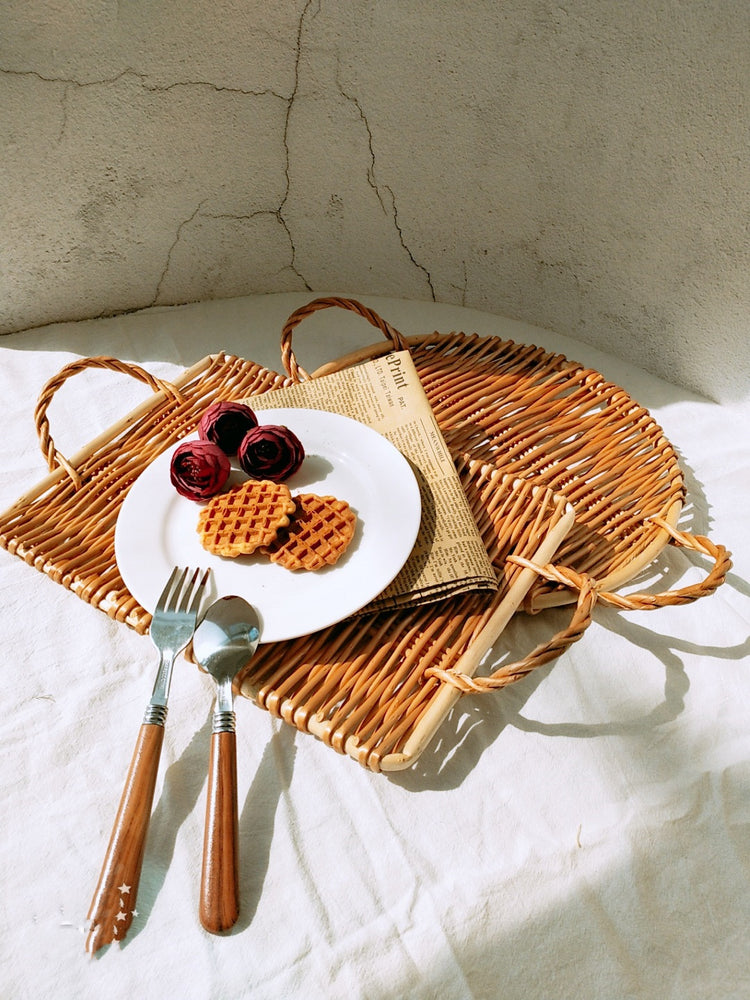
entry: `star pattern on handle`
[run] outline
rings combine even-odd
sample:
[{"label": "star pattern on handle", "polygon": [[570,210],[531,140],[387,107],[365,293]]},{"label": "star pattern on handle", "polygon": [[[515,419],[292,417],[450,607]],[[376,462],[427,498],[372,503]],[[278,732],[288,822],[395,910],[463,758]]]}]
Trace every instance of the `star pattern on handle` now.
[{"label": "star pattern on handle", "polygon": [[[130,926],[132,919],[138,917],[138,911],[134,908],[135,897],[130,904],[125,899],[132,894],[132,885],[123,882],[117,889],[119,895],[118,904],[119,908],[109,919],[113,920],[110,939],[105,938],[93,948],[92,953],[103,944],[113,941],[119,942],[123,940]],[[93,921],[89,930],[89,935],[96,937],[103,929],[101,924]]]}]

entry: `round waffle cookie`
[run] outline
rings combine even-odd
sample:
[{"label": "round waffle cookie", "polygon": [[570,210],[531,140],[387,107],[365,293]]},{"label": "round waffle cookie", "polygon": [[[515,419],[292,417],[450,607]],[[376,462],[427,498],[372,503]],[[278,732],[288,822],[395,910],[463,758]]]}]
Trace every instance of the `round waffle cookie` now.
[{"label": "round waffle cookie", "polygon": [[354,534],[357,517],[347,503],[332,496],[323,497],[310,493],[295,495],[296,511],[288,526],[280,531],[273,542],[263,548],[263,552],[269,556],[270,560],[290,570],[316,570],[336,563],[349,546]]},{"label": "round waffle cookie", "polygon": [[226,492],[217,494],[200,513],[197,528],[203,548],[219,556],[234,557],[250,554],[272,542],[280,529],[287,526],[296,507],[287,486],[266,480],[248,480]]}]

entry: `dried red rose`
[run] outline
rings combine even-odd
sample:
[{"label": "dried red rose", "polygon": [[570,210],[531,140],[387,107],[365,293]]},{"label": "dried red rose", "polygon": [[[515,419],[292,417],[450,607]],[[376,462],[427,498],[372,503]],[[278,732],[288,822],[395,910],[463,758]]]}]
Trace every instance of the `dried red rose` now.
[{"label": "dried red rose", "polygon": [[243,439],[238,452],[238,460],[241,467],[249,476],[259,479],[268,479],[274,482],[281,482],[295,473],[300,467],[305,456],[304,448],[298,438],[289,428],[279,425],[268,424],[257,426],[249,431]]},{"label": "dried red rose", "polygon": [[235,455],[245,434],[259,423],[253,410],[245,404],[228,401],[219,401],[210,405],[203,414],[198,426],[199,438],[218,445],[227,455]]},{"label": "dried red rose", "polygon": [[213,442],[202,440],[184,442],[175,449],[170,464],[170,479],[177,492],[182,496],[195,501],[207,499],[220,491],[228,479],[231,467],[229,459],[222,449]]}]

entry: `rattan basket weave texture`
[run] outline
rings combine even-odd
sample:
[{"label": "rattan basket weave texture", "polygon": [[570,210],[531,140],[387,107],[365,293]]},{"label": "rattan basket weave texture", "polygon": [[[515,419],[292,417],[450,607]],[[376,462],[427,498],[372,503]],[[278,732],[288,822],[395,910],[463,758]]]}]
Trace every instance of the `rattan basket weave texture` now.
[{"label": "rattan basket weave texture", "polygon": [[[114,555],[114,528],[123,498],[139,473],[166,447],[194,429],[205,407],[217,399],[239,399],[355,364],[391,350],[408,347],[498,570],[497,595],[470,594],[431,606],[358,619],[297,640],[263,646],[241,679],[241,690],[269,710],[373,770],[404,768],[414,761],[462,691],[495,691],[553,658],[584,634],[596,599],[625,608],[652,608],[691,601],[711,593],[722,582],[731,563],[723,546],[676,529],[686,490],[675,452],[647,411],[598,373],[538,347],[457,332],[405,338],[370,309],[352,299],[316,299],[289,317],[280,340],[286,376],[223,353],[203,359],[171,384],[157,380],[142,369],[111,358],[90,358],[68,365],[42,389],[35,416],[41,444],[52,472],[0,517],[0,544],[111,616],[144,633],[150,618],[128,593],[118,573]],[[46,410],[65,380],[90,365],[127,372],[155,389],[151,398],[69,460],[59,454],[50,435]],[[329,364],[311,376],[298,364],[292,345],[293,331],[312,312],[333,307],[351,310],[381,331],[384,340]],[[575,602],[571,625],[516,663],[506,664],[488,677],[475,676],[479,660],[522,599],[526,611]],[[702,583],[662,594],[616,594],[615,589],[638,574],[670,541],[708,557],[713,564]],[[553,562],[540,543],[554,534],[571,511]]]},{"label": "rattan basket weave texture", "polygon": [[[572,601],[584,574],[595,578],[598,600],[623,608],[646,609],[689,602],[713,592],[724,578],[730,565],[726,549],[707,538],[676,530],[685,497],[684,480],[676,453],[648,411],[598,372],[533,345],[461,333],[425,335],[405,339],[378,315],[346,300],[318,299],[299,309],[289,319],[282,333],[282,355],[286,369],[296,381],[310,375],[298,364],[292,348],[293,331],[306,316],[332,305],[355,309],[382,332],[386,341],[318,369],[315,376],[394,348],[408,346],[440,428],[454,457],[489,462],[505,474],[530,478],[566,496],[576,511],[576,524],[550,568],[528,596],[525,609],[533,611]],[[670,541],[706,556],[714,562],[705,582],[662,594],[616,594],[614,590],[638,575]]]}]

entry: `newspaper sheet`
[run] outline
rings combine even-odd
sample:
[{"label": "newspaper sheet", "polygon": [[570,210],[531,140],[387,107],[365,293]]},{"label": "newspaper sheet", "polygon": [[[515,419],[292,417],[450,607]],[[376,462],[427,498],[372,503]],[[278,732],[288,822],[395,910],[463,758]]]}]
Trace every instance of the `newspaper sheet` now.
[{"label": "newspaper sheet", "polygon": [[476,589],[497,589],[497,579],[473,518],[452,459],[408,351],[393,352],[360,365],[248,398],[246,402],[254,409],[282,407],[300,407],[330,411],[358,420],[379,432],[397,448],[411,464],[419,485],[422,504],[422,519],[418,537],[409,559],[392,584],[362,611],[366,612],[431,602],[446,596]]}]

